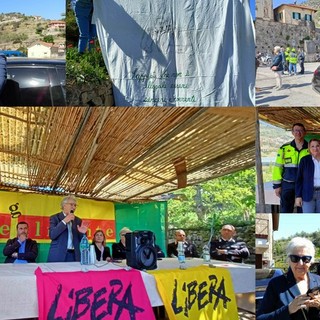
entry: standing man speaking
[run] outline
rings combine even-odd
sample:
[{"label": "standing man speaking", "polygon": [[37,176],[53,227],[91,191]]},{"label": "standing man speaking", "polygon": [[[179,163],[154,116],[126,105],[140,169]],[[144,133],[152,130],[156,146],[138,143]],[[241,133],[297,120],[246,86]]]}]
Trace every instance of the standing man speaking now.
[{"label": "standing man speaking", "polygon": [[[286,143],[279,148],[273,170],[273,186],[276,196],[280,197],[280,213],[293,213],[295,200],[295,185],[299,163],[302,157],[309,154],[308,147],[308,142],[304,139],[306,132],[304,125],[300,123],[295,123],[292,127],[292,134],[295,139],[290,142]],[[301,208],[296,208],[300,214],[301,212]]]},{"label": "standing man speaking", "polygon": [[80,249],[79,247],[81,239],[87,231],[88,227],[80,218],[74,215],[77,205],[76,198],[73,196],[66,196],[61,202],[61,207],[62,211],[53,215],[50,217],[49,234],[51,241],[47,262],[65,262],[80,261]]}]

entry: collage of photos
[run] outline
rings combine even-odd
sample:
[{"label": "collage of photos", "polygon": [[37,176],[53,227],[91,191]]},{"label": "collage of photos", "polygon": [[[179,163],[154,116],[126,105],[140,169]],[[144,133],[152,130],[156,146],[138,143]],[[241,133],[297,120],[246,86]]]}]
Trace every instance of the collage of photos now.
[{"label": "collage of photos", "polygon": [[0,320],[16,319],[195,320],[320,320],[320,193],[320,0],[310,0],[15,0],[0,3]]}]

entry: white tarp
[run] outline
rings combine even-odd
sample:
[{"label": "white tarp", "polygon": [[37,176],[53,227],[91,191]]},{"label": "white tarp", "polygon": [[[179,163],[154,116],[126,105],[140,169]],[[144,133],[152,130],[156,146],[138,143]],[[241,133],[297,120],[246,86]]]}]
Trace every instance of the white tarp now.
[{"label": "white tarp", "polygon": [[93,21],[96,25],[98,36],[106,66],[113,84],[113,91],[116,106],[254,106],[255,65],[255,49],[254,30],[248,0],[94,0],[94,10]]}]

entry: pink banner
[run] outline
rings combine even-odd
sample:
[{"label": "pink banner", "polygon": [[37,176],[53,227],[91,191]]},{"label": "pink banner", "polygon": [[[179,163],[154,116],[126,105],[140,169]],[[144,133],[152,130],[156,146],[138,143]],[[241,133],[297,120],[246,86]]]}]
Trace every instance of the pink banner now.
[{"label": "pink banner", "polygon": [[155,319],[154,315],[140,272],[136,270],[120,270],[77,272],[43,272],[39,267],[35,272],[37,279],[39,320],[46,319],[55,320],[79,319],[83,320],[87,319],[94,320],[100,319],[113,320],[136,320]]}]

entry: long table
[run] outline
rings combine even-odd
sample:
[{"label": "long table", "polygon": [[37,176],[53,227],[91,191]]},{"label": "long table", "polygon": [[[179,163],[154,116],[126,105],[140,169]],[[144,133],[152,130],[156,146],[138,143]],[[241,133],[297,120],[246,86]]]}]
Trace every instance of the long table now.
[{"label": "long table", "polygon": [[[120,263],[97,263],[96,265],[82,266],[79,262],[65,263],[41,263],[19,264],[0,264],[0,319],[19,319],[34,318],[38,316],[38,306],[35,270],[39,267],[45,272],[63,272],[86,271],[102,271],[122,269],[127,267],[125,260]],[[212,260],[209,267],[220,267],[227,268],[230,272],[235,293],[241,296],[245,296],[252,295],[255,290],[255,270],[254,266],[242,264],[228,263],[220,261]],[[146,272],[141,271],[142,278],[152,306],[161,306],[163,303],[156,286],[156,282],[154,276]],[[178,260],[171,258],[165,258],[158,261],[158,269],[173,269],[178,268]],[[187,259],[186,264],[189,269],[203,264],[203,259]]]}]

